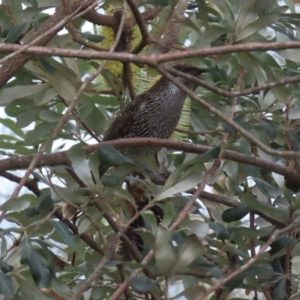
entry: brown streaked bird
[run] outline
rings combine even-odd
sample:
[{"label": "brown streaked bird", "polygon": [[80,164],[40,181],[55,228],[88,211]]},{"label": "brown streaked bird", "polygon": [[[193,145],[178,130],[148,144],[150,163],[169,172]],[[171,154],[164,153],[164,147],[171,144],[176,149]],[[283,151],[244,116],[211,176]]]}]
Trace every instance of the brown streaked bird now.
[{"label": "brown streaked bird", "polygon": [[[104,135],[103,141],[113,140],[123,138],[143,137],[168,139],[174,131],[179,121],[187,94],[184,92],[163,75],[150,89],[138,96],[124,108],[116,118],[110,125]],[[120,152],[152,171],[158,171],[158,166],[156,154],[160,149],[151,147],[152,148],[129,148],[121,149]],[[196,76],[207,71],[204,69],[198,68],[189,64],[176,64],[173,68],[184,73]],[[63,209],[63,214],[65,218],[72,219],[77,210],[67,204]],[[195,83],[180,76],[173,76],[186,86],[191,89],[195,88]],[[107,171],[108,166],[99,165],[99,172],[101,177]]]},{"label": "brown streaked bird", "polygon": [[[163,75],[150,89],[140,95],[133,101],[124,108],[108,128],[104,136],[103,141],[113,140],[123,138],[146,137],[168,139],[174,131],[179,121],[187,94],[183,91]],[[121,153],[146,166],[149,165],[153,167],[153,162],[154,154],[160,149],[154,148],[126,148],[120,150]],[[173,68],[184,73],[196,76],[207,71],[189,64],[177,64]],[[189,80],[179,76],[173,76],[186,86],[191,89],[195,87],[195,83]],[[158,164],[155,159],[156,166]],[[104,169],[101,168],[103,173]]]}]

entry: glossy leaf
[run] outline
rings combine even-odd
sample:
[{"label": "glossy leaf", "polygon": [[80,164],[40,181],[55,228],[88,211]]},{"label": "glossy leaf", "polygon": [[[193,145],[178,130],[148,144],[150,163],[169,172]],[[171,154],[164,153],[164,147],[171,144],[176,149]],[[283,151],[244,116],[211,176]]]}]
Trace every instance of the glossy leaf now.
[{"label": "glossy leaf", "polygon": [[60,221],[58,221],[50,220],[54,228],[60,237],[63,242],[65,243],[75,251],[79,251],[78,247],[74,241],[74,240],[70,233],[69,229],[66,224]]},{"label": "glossy leaf", "polygon": [[194,236],[188,236],[183,242],[180,246],[179,248],[179,252],[177,255],[177,260],[175,266],[175,270],[180,270],[180,269],[185,267],[195,260],[198,256],[204,255],[206,251],[206,247]]},{"label": "glossy leaf", "polygon": [[224,211],[222,215],[222,217],[223,221],[228,223],[233,222],[239,221],[251,212],[253,211],[253,207],[252,209],[249,205],[242,205],[234,208],[230,208]]},{"label": "glossy leaf", "polygon": [[170,234],[167,230],[167,229],[163,227],[159,227],[157,233],[155,241],[155,249],[154,249],[156,265],[157,268],[163,276],[168,277],[168,276],[172,271],[174,267],[174,265],[176,261],[176,256],[172,247],[170,243]]},{"label": "glossy leaf", "polygon": [[142,277],[135,277],[130,280],[130,284],[136,292],[141,293],[145,293],[151,291],[155,286],[155,284],[151,279],[144,276],[140,276]]},{"label": "glossy leaf", "polygon": [[1,272],[0,273],[0,294],[1,294],[9,299],[12,298],[13,298],[14,294],[13,282],[11,278],[10,277],[6,275]]},{"label": "glossy leaf", "polygon": [[98,156],[100,163],[110,166],[118,166],[124,163],[126,163],[133,164],[132,160],[123,155],[119,152],[113,147],[109,145],[101,145],[98,151]]},{"label": "glossy leaf", "polygon": [[23,23],[13,28],[8,32],[7,36],[4,41],[4,43],[15,43],[28,26],[29,24],[26,22]]},{"label": "glossy leaf", "polygon": [[89,41],[96,43],[98,43],[104,40],[105,38],[104,36],[95,34],[91,34],[90,32],[80,32],[76,31],[79,33],[86,39]]}]

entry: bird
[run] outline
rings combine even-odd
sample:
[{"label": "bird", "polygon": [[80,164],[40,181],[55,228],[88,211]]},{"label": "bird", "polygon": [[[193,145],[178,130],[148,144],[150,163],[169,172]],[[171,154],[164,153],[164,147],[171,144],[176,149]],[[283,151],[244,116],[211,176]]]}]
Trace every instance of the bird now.
[{"label": "bird", "polygon": [[[187,94],[165,76],[162,76],[150,89],[138,96],[124,108],[112,123],[104,134],[103,141],[108,141],[123,138],[157,138],[168,139],[174,131],[179,121]],[[120,150],[121,153],[140,164],[148,170],[153,171],[158,165],[156,154],[161,149],[152,147],[140,148],[127,147]],[[141,184],[130,184],[127,182],[126,188],[133,197],[135,201],[135,208],[127,208],[127,211],[131,211],[131,215],[129,219],[138,211],[142,210],[148,203],[152,199],[147,197],[144,189]],[[145,226],[143,217],[139,216],[127,229],[125,233],[136,246],[141,253],[145,250],[142,238],[134,231]],[[186,63],[184,64],[177,64],[173,68],[184,73],[196,76],[207,71]],[[154,215],[158,224],[163,220],[163,211],[160,207],[155,205],[149,209]],[[131,256],[124,244],[121,244],[117,253],[121,254],[124,261],[130,260]],[[175,76],[175,78],[186,86],[191,89],[195,89],[195,83],[187,79],[180,76]],[[100,164],[99,171],[101,176],[105,173],[108,167]]]},{"label": "bird", "polygon": [[[149,89],[138,96],[124,108],[110,125],[104,134],[103,141],[109,141],[124,138],[157,138],[168,139],[174,131],[179,121],[187,94],[178,87],[165,76],[161,76],[161,78]],[[138,148],[129,147],[119,150],[122,154],[130,158],[135,162],[140,164],[148,170],[152,170],[158,166],[156,155],[160,149],[154,147]],[[131,239],[136,240],[137,246],[140,251],[143,249],[141,238],[134,233],[134,229],[145,226],[141,215],[128,229],[126,233]],[[186,63],[182,63],[173,66],[174,69],[183,73],[196,76],[206,72],[206,70]],[[136,188],[132,191],[128,191],[133,194],[136,204],[136,209],[141,210],[149,201],[142,192],[139,196],[136,196],[138,188]],[[177,75],[173,77],[192,90],[196,87],[195,83],[183,77]],[[161,221],[163,212],[158,206],[151,208],[159,223]],[[76,209],[70,213],[71,207],[64,205],[70,208],[63,207],[64,217],[69,219],[74,217]],[[100,177],[108,170],[108,166],[104,166],[100,164],[98,169]]]},{"label": "bird", "polygon": [[[109,141],[124,138],[155,138],[168,139],[174,131],[179,121],[185,100],[187,96],[185,92],[178,87],[165,76],[162,76],[151,88],[138,96],[124,108],[112,123],[104,134],[103,141]],[[160,149],[154,148],[132,148],[128,147],[120,150],[121,153],[131,158],[147,167],[147,164],[153,167],[153,158]],[[205,69],[199,68],[187,63],[182,63],[174,66],[173,68],[178,71],[191,75],[197,76],[207,71]],[[177,76],[173,76],[187,87],[192,89],[195,87],[195,83],[188,79],[175,75]],[[103,175],[104,167],[101,172]]]}]

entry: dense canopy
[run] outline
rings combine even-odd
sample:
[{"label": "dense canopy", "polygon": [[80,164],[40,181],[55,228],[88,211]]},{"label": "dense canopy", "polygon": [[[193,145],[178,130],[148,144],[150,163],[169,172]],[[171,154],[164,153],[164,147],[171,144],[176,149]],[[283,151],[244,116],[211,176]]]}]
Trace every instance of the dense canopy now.
[{"label": "dense canopy", "polygon": [[[298,299],[299,278],[300,172],[300,102],[299,98],[300,68],[300,4],[291,0],[194,0],[150,0],[99,1],[95,0],[2,0],[0,7],[0,155],[1,198],[0,205],[0,299],[219,299]],[[125,106],[156,83],[163,74],[188,94],[178,126],[169,139],[135,138],[101,142],[108,127]],[[146,169],[132,158],[121,154],[123,148],[146,148],[151,146],[163,149],[159,153],[159,171]],[[206,70],[201,76],[183,75],[198,86],[193,91],[180,83],[178,70],[171,68],[178,63],[187,63]],[[103,176],[99,176],[98,165],[105,165],[107,170]]]}]

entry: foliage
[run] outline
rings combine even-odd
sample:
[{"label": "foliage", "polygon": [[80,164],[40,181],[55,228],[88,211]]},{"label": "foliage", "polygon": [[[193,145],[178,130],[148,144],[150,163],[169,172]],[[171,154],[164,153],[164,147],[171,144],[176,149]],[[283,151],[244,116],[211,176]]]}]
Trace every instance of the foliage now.
[{"label": "foliage", "polygon": [[[186,115],[190,117],[188,132],[183,136],[190,146],[208,146],[210,150],[200,154],[168,150],[165,167],[169,177],[149,172],[108,144],[96,151],[84,150],[84,146],[98,143],[112,119],[130,99],[130,93],[125,86],[122,76],[109,66],[124,66],[119,62],[110,62],[98,78],[88,85],[78,99],[77,92],[87,76],[94,73],[103,61],[73,57],[35,55],[13,74],[0,91],[0,104],[3,108],[1,123],[4,132],[0,135],[1,162],[0,176],[18,184],[29,165],[27,157],[38,153],[74,100],[78,100],[66,123],[46,148],[20,195],[1,198],[0,261],[0,299],[111,299],[126,282],[128,286],[118,299],[174,299],[245,299],[244,293],[251,299],[297,299],[299,266],[298,219],[300,205],[297,157],[285,156],[280,151],[298,151],[300,146],[298,120],[300,115],[299,80],[243,94],[243,90],[299,75],[299,50],[281,48],[265,51],[243,51],[207,56],[188,56],[184,61],[209,70],[200,77],[207,83],[222,90],[223,94],[200,85],[194,92],[209,104],[206,108],[193,99]],[[217,46],[242,45],[249,43],[299,41],[300,6],[292,1],[259,0],[197,0],[190,2],[174,45],[170,52],[184,53],[184,46],[193,51]],[[28,43],[34,32],[38,32],[62,3],[56,0],[38,1],[3,0],[0,6],[0,58],[5,58],[1,45]],[[94,31],[87,13],[76,19],[53,37],[47,47],[67,48],[79,51],[99,47],[109,48],[115,39],[102,27]],[[164,34],[177,2],[168,0],[139,1],[135,2],[144,11],[162,9],[147,21],[149,34],[155,41],[147,44],[140,55],[159,53],[159,42]],[[144,91],[159,73],[153,67],[130,64],[134,67],[133,87]],[[97,7],[100,26],[107,6],[111,1],[98,2]],[[231,119],[255,138],[251,142],[241,130],[236,130],[229,124]],[[100,178],[98,172],[99,162],[111,168]],[[255,141],[260,142],[279,153],[269,155]],[[241,90],[241,96],[226,97],[223,93]],[[214,114],[211,106],[225,114],[225,120]],[[139,41],[134,40],[132,50],[144,37],[137,34]],[[93,272],[97,276],[85,287]],[[226,278],[226,282],[217,289],[217,283]],[[0,63],[17,63],[13,58]],[[3,67],[0,71],[0,79],[7,70]],[[256,255],[264,244],[267,250]],[[176,285],[180,285],[181,291],[173,292]],[[204,295],[211,286],[213,294]],[[144,262],[152,249],[152,258]],[[227,278],[237,270],[236,277]],[[149,65],[154,64],[149,55]],[[123,229],[127,233],[120,238]]]}]

